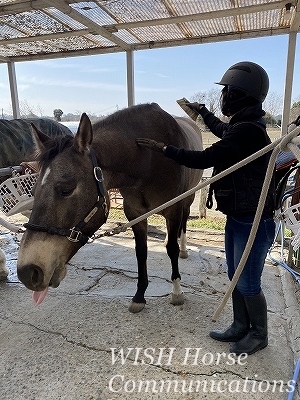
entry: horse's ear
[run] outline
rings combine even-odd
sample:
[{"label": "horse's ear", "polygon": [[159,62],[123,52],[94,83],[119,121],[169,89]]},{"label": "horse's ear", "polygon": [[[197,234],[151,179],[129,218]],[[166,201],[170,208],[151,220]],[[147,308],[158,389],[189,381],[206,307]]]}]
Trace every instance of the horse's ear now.
[{"label": "horse's ear", "polygon": [[83,113],[81,117],[77,132],[75,136],[74,142],[74,146],[76,150],[80,153],[82,153],[87,150],[88,150],[92,142],[93,138],[93,134],[92,125],[90,120],[86,113]]},{"label": "horse's ear", "polygon": [[31,124],[32,136],[37,152],[41,153],[45,148],[44,143],[49,140],[49,137],[38,129],[32,122]]}]

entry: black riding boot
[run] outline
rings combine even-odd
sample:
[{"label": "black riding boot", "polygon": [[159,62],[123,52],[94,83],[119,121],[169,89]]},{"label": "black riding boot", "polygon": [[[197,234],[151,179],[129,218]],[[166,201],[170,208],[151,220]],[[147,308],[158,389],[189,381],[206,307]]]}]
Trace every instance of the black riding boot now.
[{"label": "black riding boot", "polygon": [[224,331],[218,330],[214,330],[209,333],[210,337],[216,340],[226,342],[235,342],[243,338],[249,332],[250,326],[248,314],[244,298],[244,296],[235,288],[232,293],[233,315],[233,322],[230,327],[229,327]]},{"label": "black riding boot", "polygon": [[233,344],[230,349],[230,352],[237,354],[246,353],[250,355],[261,349],[265,348],[268,344],[267,317],[267,306],[266,302],[265,297],[262,291],[258,295],[254,296],[246,296],[244,297],[250,320],[251,327],[247,335],[240,340]]}]

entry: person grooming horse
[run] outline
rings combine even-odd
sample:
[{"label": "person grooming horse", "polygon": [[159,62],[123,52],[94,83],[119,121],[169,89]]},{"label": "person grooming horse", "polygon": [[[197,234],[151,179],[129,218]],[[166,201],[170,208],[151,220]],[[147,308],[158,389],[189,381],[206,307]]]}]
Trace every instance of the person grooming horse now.
[{"label": "person grooming horse", "polygon": [[[201,152],[176,147],[171,144],[159,143],[142,138],[137,140],[138,145],[160,151],[167,157],[186,167],[200,169],[214,167],[214,175],[225,170],[271,143],[263,117],[265,113],[262,108],[269,86],[269,80],[266,71],[255,63],[246,61],[234,64],[227,70],[218,84],[223,86],[220,98],[221,112],[231,120],[227,123],[223,122],[207,109],[204,104],[186,103],[189,108],[203,117],[205,124],[220,140]],[[265,297],[261,287],[261,278],[267,252],[274,239],[275,231],[273,194],[275,189],[272,183],[266,202],[255,240],[243,271],[232,294],[233,314],[233,323],[224,331],[214,330],[209,333],[212,338],[219,341],[234,342],[229,351],[238,354],[244,353],[251,354],[266,347],[268,343],[267,316],[267,306]],[[269,160],[270,152],[211,184],[207,207],[212,207],[213,193],[217,203],[217,209],[226,214],[225,247],[229,278],[231,281],[246,246],[255,215]]]}]

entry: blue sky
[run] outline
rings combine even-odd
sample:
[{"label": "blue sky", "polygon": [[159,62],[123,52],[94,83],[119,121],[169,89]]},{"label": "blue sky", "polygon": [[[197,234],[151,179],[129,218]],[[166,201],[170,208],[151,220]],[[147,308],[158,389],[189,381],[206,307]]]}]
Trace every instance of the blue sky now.
[{"label": "blue sky", "polygon": [[[217,86],[213,83],[220,79],[227,68],[237,62],[246,60],[256,62],[264,67],[269,74],[270,82],[270,91],[283,96],[288,42],[288,35],[281,35],[272,37],[239,40],[224,42],[138,51],[134,52],[135,84],[135,103],[156,102],[170,114],[183,115],[175,100],[182,97],[190,98],[197,92],[209,90]],[[53,110],[58,107],[65,113],[90,112],[96,114],[106,114],[127,106],[126,65],[126,53],[121,53],[103,55],[17,63],[15,65],[18,86],[19,102],[25,102],[38,114],[53,116]],[[11,105],[7,68],[6,64],[0,64],[0,79],[1,101],[0,106],[6,113],[11,109]],[[297,44],[292,100],[300,100],[300,83],[298,79],[300,68],[300,43]]]}]

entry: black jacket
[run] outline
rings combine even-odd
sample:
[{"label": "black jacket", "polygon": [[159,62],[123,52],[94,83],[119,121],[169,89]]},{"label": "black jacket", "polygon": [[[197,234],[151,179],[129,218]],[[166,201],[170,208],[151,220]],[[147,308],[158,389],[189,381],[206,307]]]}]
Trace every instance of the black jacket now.
[{"label": "black jacket", "polygon": [[[207,168],[214,167],[214,175],[226,169],[261,149],[272,142],[267,134],[265,124],[263,118],[264,112],[260,104],[256,106],[245,108],[234,115],[228,123],[225,123],[216,117],[204,107],[200,111],[205,123],[209,128],[220,140],[215,143],[203,151],[194,151],[177,148],[171,145],[167,146],[165,153],[166,156],[181,164],[191,168],[203,169]],[[270,156],[270,152],[257,159],[217,181],[211,185],[217,202],[217,209],[228,215],[237,215],[241,214],[254,215],[256,211]],[[271,185],[264,212],[269,216],[273,216],[274,203],[273,199],[274,187]]]}]

